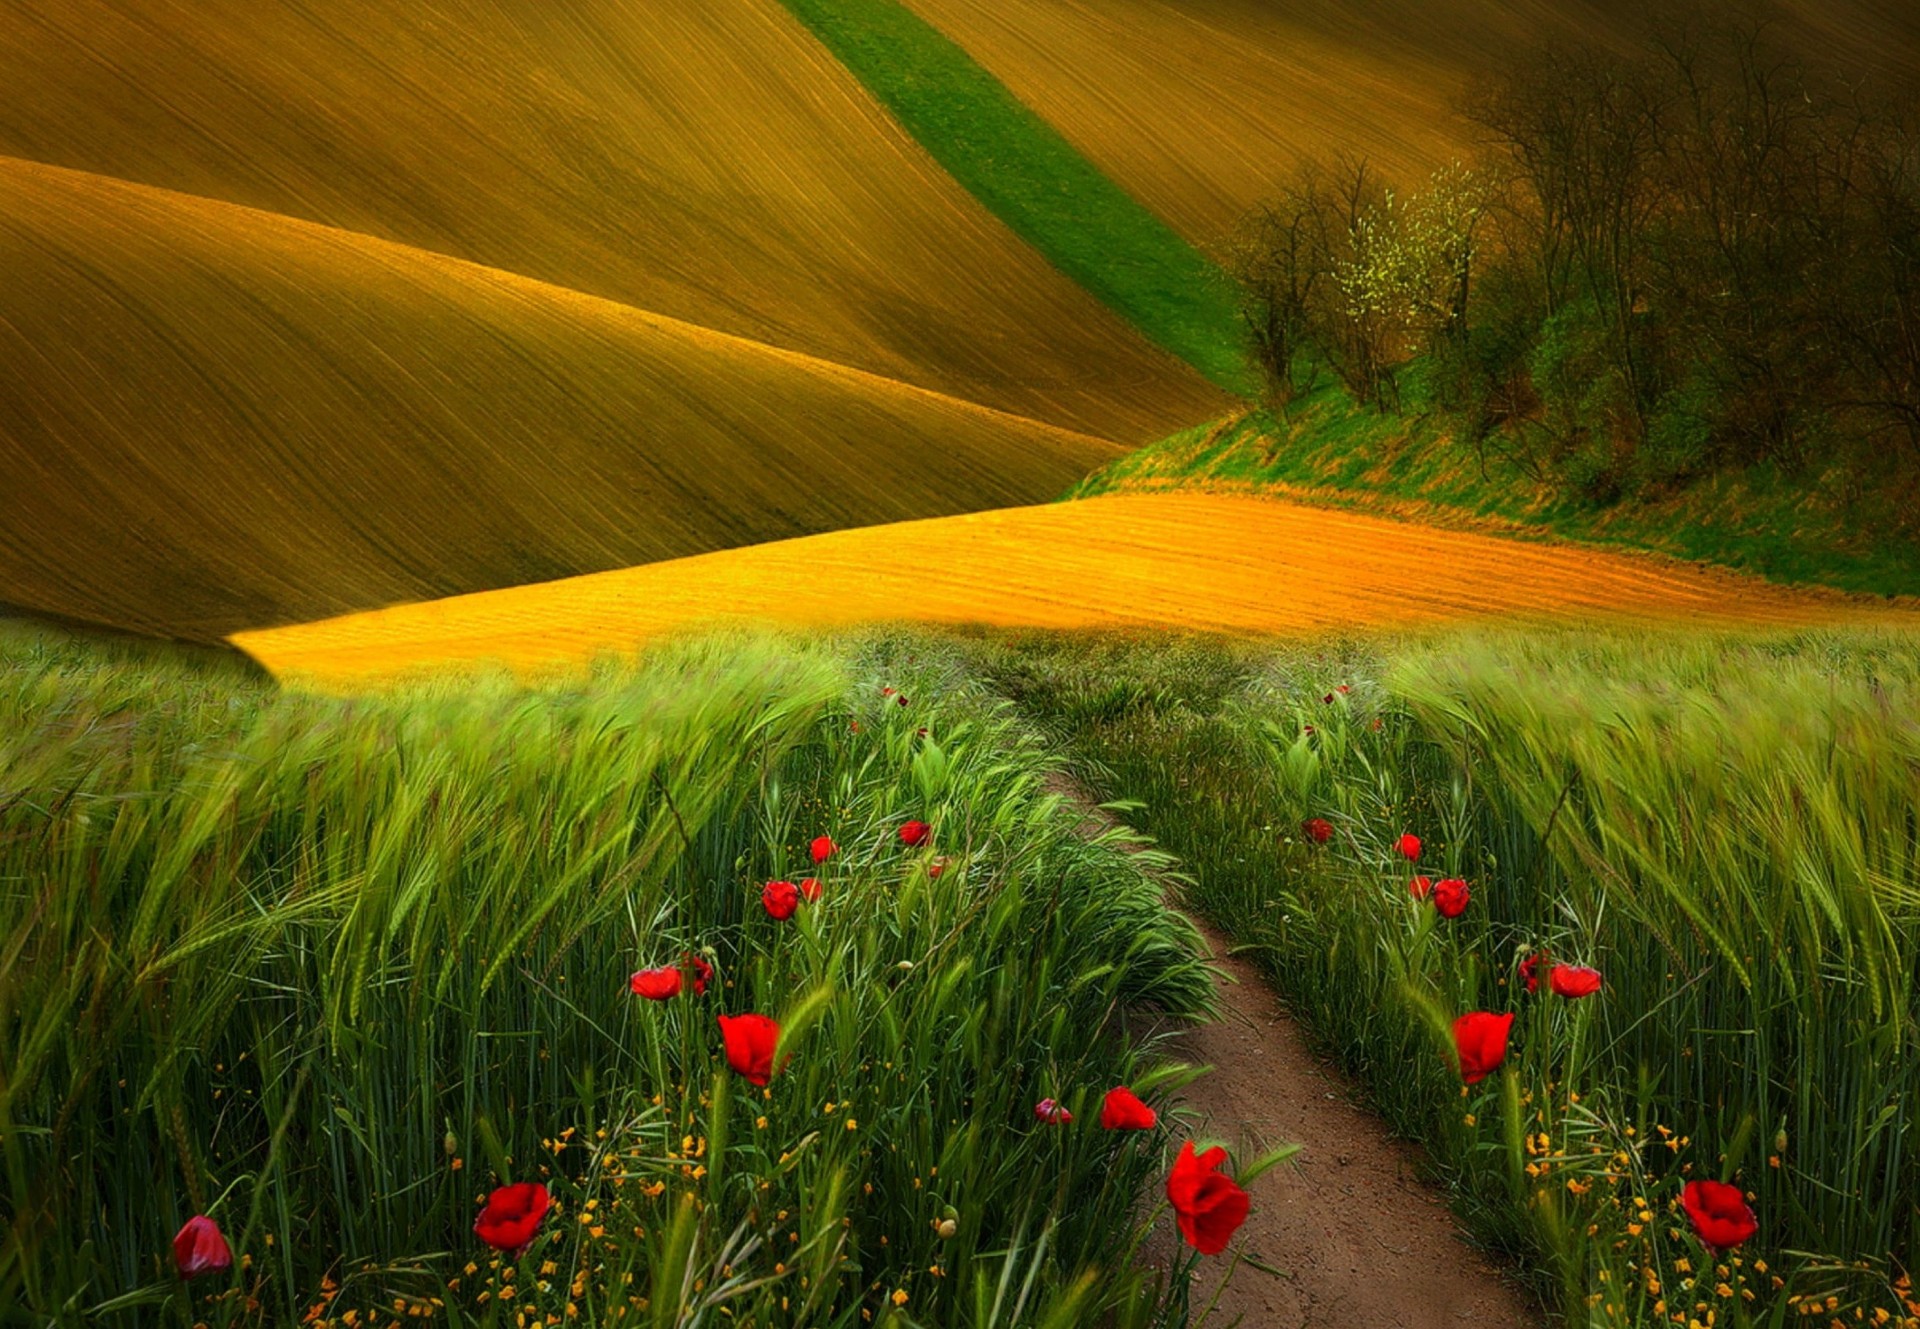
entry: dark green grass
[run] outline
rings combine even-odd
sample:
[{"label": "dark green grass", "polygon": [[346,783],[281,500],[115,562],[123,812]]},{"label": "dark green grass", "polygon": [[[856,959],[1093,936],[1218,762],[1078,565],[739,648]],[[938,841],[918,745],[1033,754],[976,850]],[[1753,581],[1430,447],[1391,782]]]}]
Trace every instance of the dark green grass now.
[{"label": "dark green grass", "polygon": [[1716,475],[1656,499],[1627,499],[1605,507],[1542,485],[1507,457],[1456,444],[1438,418],[1413,410],[1401,417],[1355,406],[1338,388],[1325,384],[1294,409],[1290,426],[1261,410],[1234,421],[1195,427],[1117,460],[1078,485],[1068,497],[1178,487],[1270,490],[1340,507],[1401,513],[1439,522],[1489,526],[1505,534],[1627,547],[1744,571],[1781,583],[1813,584],[1878,595],[1920,595],[1920,549],[1897,529],[1892,514],[1846,501],[1827,476],[1789,476],[1759,468]]},{"label": "dark green grass", "polygon": [[1143,334],[1230,392],[1249,390],[1241,332],[1228,279],[1208,259],[1097,168],[954,42],[894,0],[786,0],[787,6],[897,118],[950,174],[1051,262],[1134,324]]}]

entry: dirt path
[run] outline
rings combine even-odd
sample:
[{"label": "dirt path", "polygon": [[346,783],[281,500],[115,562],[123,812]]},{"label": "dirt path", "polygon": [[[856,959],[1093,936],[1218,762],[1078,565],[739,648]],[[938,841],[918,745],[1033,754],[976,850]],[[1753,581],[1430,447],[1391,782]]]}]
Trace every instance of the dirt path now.
[{"label": "dirt path", "polygon": [[[1214,1070],[1185,1090],[1185,1105],[1201,1114],[1193,1132],[1229,1141],[1236,1161],[1288,1141],[1304,1146],[1295,1160],[1272,1170],[1251,1184],[1252,1207],[1241,1238],[1250,1257],[1235,1272],[1208,1325],[1225,1326],[1238,1318],[1244,1329],[1519,1329],[1544,1323],[1544,1316],[1465,1241],[1438,1191],[1418,1179],[1418,1149],[1390,1136],[1384,1123],[1361,1105],[1352,1082],[1320,1060],[1252,963],[1229,954],[1229,942],[1203,923],[1199,927],[1224,977],[1219,989],[1224,1014],[1217,1023],[1182,1027],[1170,1040],[1171,1055]],[[1148,1241],[1148,1255],[1163,1264],[1177,1251],[1178,1237],[1168,1216]],[[1102,827],[1115,822],[1074,785],[1057,780],[1053,787]],[[1192,1296],[1196,1314],[1213,1294],[1221,1265],[1204,1261]]]}]

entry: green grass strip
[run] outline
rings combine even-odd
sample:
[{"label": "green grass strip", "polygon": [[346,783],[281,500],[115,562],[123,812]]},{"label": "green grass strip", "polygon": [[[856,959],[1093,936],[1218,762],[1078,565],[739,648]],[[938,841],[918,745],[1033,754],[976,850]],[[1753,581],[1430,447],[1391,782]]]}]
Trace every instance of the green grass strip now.
[{"label": "green grass strip", "polygon": [[1143,334],[1229,392],[1249,391],[1238,321],[1228,281],[1218,267],[1096,167],[955,42],[894,0],[784,0],[787,6],[962,186],[1054,265],[1131,322]]}]

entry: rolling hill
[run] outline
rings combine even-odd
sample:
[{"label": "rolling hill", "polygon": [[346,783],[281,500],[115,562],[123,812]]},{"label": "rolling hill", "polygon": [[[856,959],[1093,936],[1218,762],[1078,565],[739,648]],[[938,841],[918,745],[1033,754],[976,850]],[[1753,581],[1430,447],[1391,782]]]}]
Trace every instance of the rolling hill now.
[{"label": "rolling hill", "polygon": [[1281,634],[1379,627],[1402,628],[1477,619],[1787,626],[1848,622],[1920,625],[1914,609],[1791,590],[1655,558],[1501,539],[1264,499],[1193,494],[1106,497],[839,532],[560,581],[411,605],[235,637],[233,642],[282,679],[344,690],[411,672],[493,661],[524,670],[571,666],[675,631],[726,623],[772,624],[811,629],[895,620],[1056,628],[1147,627]]},{"label": "rolling hill", "polygon": [[429,251],[224,203],[22,161],[0,161],[0,484],[13,518],[0,526],[0,603],[148,633],[208,640],[245,628],[663,559],[767,539],[1048,498],[1120,451],[1109,443],[900,383]]},{"label": "rolling hill", "polygon": [[[1472,147],[1473,131],[1452,109],[1473,76],[1506,58],[1553,41],[1618,42],[1625,7],[1588,0],[1401,0],[1389,5],[1352,0],[1311,0],[1283,5],[1252,0],[902,0],[946,33],[1104,171],[1198,244],[1211,245],[1303,155],[1349,151],[1408,184]],[[1788,0],[1774,10],[1783,33],[1801,54],[1880,80],[1920,77],[1920,15],[1897,0]]]},{"label": "rolling hill", "polygon": [[560,7],[540,0],[456,0],[431,6],[355,0],[312,6],[225,0],[0,0],[0,153],[282,213],[476,262],[1103,437],[1139,443],[1205,415],[1221,396],[1031,251],[948,176],[775,0],[589,0]]}]

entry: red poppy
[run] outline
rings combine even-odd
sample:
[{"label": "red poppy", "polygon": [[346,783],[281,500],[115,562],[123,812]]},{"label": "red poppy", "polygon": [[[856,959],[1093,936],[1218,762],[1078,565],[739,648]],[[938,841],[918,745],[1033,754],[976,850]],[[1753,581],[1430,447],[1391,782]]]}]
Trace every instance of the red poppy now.
[{"label": "red poppy", "polygon": [[903,693],[899,693],[894,697],[898,705],[904,707],[909,704],[909,698]]},{"label": "red poppy", "polygon": [[1104,1099],[1100,1116],[1100,1125],[1107,1130],[1150,1130],[1157,1124],[1157,1112],[1136,1096],[1130,1088],[1123,1086],[1109,1090]]},{"label": "red poppy", "polygon": [[1308,736],[1313,736],[1316,732],[1314,726],[1310,724],[1303,725],[1303,733]]},{"label": "red poppy", "polygon": [[948,866],[949,860],[944,857],[933,860],[928,866],[927,871],[930,878],[937,878],[941,876]]},{"label": "red poppy", "polygon": [[815,838],[811,843],[810,850],[812,861],[816,864],[824,863],[836,852],[838,847],[830,837],[823,835]]},{"label": "red poppy", "polygon": [[1343,695],[1351,693],[1350,685],[1342,684],[1337,686],[1336,691]]},{"label": "red poppy", "polygon": [[691,984],[696,995],[703,995],[714,974],[713,966],[703,957],[690,952],[684,952],[682,958],[682,969],[691,974]]},{"label": "red poppy", "polygon": [[1330,823],[1322,818],[1312,818],[1302,822],[1302,831],[1314,844],[1324,844],[1329,841],[1333,833],[1333,829]]},{"label": "red poppy", "polygon": [[1757,1220],[1739,1188],[1731,1184],[1710,1180],[1695,1180],[1687,1183],[1683,1191],[1682,1204],[1696,1234],[1702,1242],[1720,1252],[1727,1251],[1751,1238],[1758,1230]]},{"label": "red poppy", "polygon": [[923,739],[928,737],[929,731],[927,727],[923,726],[917,729],[916,736]]},{"label": "red poppy", "polygon": [[1377,731],[1383,729],[1383,719],[1377,716],[1372,719],[1370,726],[1371,729]]},{"label": "red poppy", "polygon": [[1468,1084],[1477,1083],[1499,1067],[1505,1059],[1509,1034],[1514,1017],[1511,1013],[1500,1015],[1482,1011],[1463,1015],[1454,1021],[1453,1030],[1463,1081]]},{"label": "red poppy", "polygon": [[817,878],[807,877],[798,883],[798,888],[801,899],[809,903],[817,902],[821,896],[821,887]]},{"label": "red poppy", "polygon": [[858,721],[856,720],[850,722],[850,731],[854,733],[860,733],[860,726]]},{"label": "red poppy", "polygon": [[1409,886],[1410,895],[1415,901],[1424,900],[1432,896],[1434,885],[1432,878],[1425,875],[1417,875],[1411,879]]},{"label": "red poppy", "polygon": [[1335,694],[1330,692],[1323,697],[1323,703],[1329,704],[1333,702]]},{"label": "red poppy", "polygon": [[1184,1239],[1203,1255],[1215,1255],[1223,1251],[1248,1213],[1249,1196],[1237,1183],[1217,1170],[1228,1158],[1225,1149],[1217,1146],[1196,1157],[1192,1141],[1186,1142],[1170,1173],[1166,1189]]},{"label": "red poppy", "polygon": [[1526,985],[1527,993],[1532,994],[1537,992],[1539,981],[1539,967],[1550,959],[1548,952],[1540,951],[1528,956],[1519,963],[1518,970]]},{"label": "red poppy", "polygon": [[1549,986],[1557,995],[1571,999],[1583,998],[1598,992],[1602,985],[1602,975],[1591,967],[1556,964],[1549,973]]},{"label": "red poppy", "polygon": [[902,844],[911,847],[916,847],[926,842],[930,833],[930,827],[927,823],[917,820],[909,820],[898,829],[898,837]]},{"label": "red poppy", "polygon": [[1464,913],[1470,903],[1471,892],[1467,882],[1461,879],[1441,879],[1434,884],[1432,897],[1437,911],[1443,918],[1454,919]]},{"label": "red poppy", "polygon": [[890,697],[896,694],[896,689],[889,685],[882,688],[882,697]]},{"label": "red poppy", "polygon": [[1052,1124],[1064,1125],[1072,1122],[1074,1116],[1068,1109],[1051,1098],[1043,1098],[1034,1106],[1034,1115],[1038,1120]]},{"label": "red poppy", "polygon": [[544,1183],[525,1182],[496,1188],[489,1196],[474,1226],[475,1233],[488,1244],[500,1250],[517,1253],[530,1244],[544,1215],[550,1207],[550,1198]]},{"label": "red poppy", "polygon": [[770,1017],[750,1013],[737,1016],[717,1016],[722,1031],[726,1058],[731,1068],[758,1086],[765,1086],[773,1073],[773,1057],[779,1034],[779,1025]]},{"label": "red poppy", "polygon": [[187,1280],[206,1274],[224,1272],[232,1266],[232,1254],[224,1235],[215,1221],[203,1214],[189,1218],[173,1239],[173,1255],[179,1276]]},{"label": "red poppy", "polygon": [[1418,861],[1422,850],[1422,842],[1419,837],[1410,833],[1403,833],[1396,842],[1396,849],[1400,856],[1410,861]]},{"label": "red poppy", "polygon": [[631,975],[630,990],[636,995],[652,1001],[664,1001],[679,996],[683,989],[684,975],[679,967],[665,966],[641,970]]},{"label": "red poppy", "polygon": [[766,913],[775,920],[784,921],[792,917],[800,903],[800,892],[793,882],[783,880],[775,880],[764,884],[761,899]]}]

